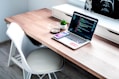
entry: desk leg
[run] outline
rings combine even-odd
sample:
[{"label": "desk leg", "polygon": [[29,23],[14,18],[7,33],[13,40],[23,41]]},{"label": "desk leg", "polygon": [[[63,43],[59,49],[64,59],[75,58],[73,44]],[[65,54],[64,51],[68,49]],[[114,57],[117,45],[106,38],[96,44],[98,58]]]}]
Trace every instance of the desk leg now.
[{"label": "desk leg", "polygon": [[14,41],[11,41],[11,45],[10,49],[8,62],[8,66],[12,65],[13,62],[11,60],[12,56],[15,54],[16,50],[16,48],[13,42]]}]

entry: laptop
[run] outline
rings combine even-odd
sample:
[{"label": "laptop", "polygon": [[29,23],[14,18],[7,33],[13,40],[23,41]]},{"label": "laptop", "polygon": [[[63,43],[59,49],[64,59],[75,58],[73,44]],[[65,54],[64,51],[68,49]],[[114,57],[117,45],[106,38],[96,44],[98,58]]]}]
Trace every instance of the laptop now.
[{"label": "laptop", "polygon": [[90,42],[92,38],[96,27],[98,22],[98,19],[92,17],[84,14],[79,13],[75,11],[74,11],[70,24],[67,31],[62,32],[58,33],[53,36],[53,39],[67,46],[72,49],[76,49],[80,47],[85,45]]}]

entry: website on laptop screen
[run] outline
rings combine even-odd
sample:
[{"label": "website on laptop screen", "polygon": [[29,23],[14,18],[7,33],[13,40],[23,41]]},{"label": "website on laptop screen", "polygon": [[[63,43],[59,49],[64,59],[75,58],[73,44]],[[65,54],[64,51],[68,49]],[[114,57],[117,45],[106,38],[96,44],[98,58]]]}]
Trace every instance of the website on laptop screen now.
[{"label": "website on laptop screen", "polygon": [[68,30],[71,32],[72,32],[84,38],[91,40],[93,34],[96,27],[97,23],[98,20],[88,16],[75,12],[74,12],[70,25]]}]

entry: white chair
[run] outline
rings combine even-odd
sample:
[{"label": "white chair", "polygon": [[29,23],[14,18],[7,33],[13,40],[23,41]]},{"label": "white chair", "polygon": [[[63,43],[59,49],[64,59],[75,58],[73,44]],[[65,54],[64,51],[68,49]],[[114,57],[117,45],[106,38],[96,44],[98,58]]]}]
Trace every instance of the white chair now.
[{"label": "white chair", "polygon": [[[58,79],[57,78],[55,74],[55,72],[60,71],[62,69],[63,65],[63,61],[62,57],[61,57],[57,54],[48,48],[46,47],[40,47],[40,48],[32,44],[30,40],[27,37],[24,32],[19,25],[15,23],[11,23],[8,28],[7,32],[6,33],[12,41],[11,46],[9,57],[8,63],[8,67],[11,63],[11,60],[16,64],[23,69],[23,75],[24,79],[30,79],[32,74],[35,74],[39,76],[39,79],[43,79],[45,75],[48,75],[49,79],[51,79],[51,73],[53,77],[54,74],[54,78]],[[15,46],[18,51],[19,52],[15,53],[14,54],[15,51],[16,50],[12,48],[14,48]]]}]

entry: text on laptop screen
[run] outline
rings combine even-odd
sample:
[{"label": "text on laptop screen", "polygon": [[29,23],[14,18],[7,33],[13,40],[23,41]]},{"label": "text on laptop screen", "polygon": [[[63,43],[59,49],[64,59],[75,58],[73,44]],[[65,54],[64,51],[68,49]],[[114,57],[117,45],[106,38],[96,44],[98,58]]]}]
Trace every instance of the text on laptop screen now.
[{"label": "text on laptop screen", "polygon": [[70,25],[68,30],[71,32],[72,32],[84,38],[91,40],[93,34],[97,24],[98,20],[94,18],[87,16],[83,14],[77,13],[79,12],[74,12]]}]

